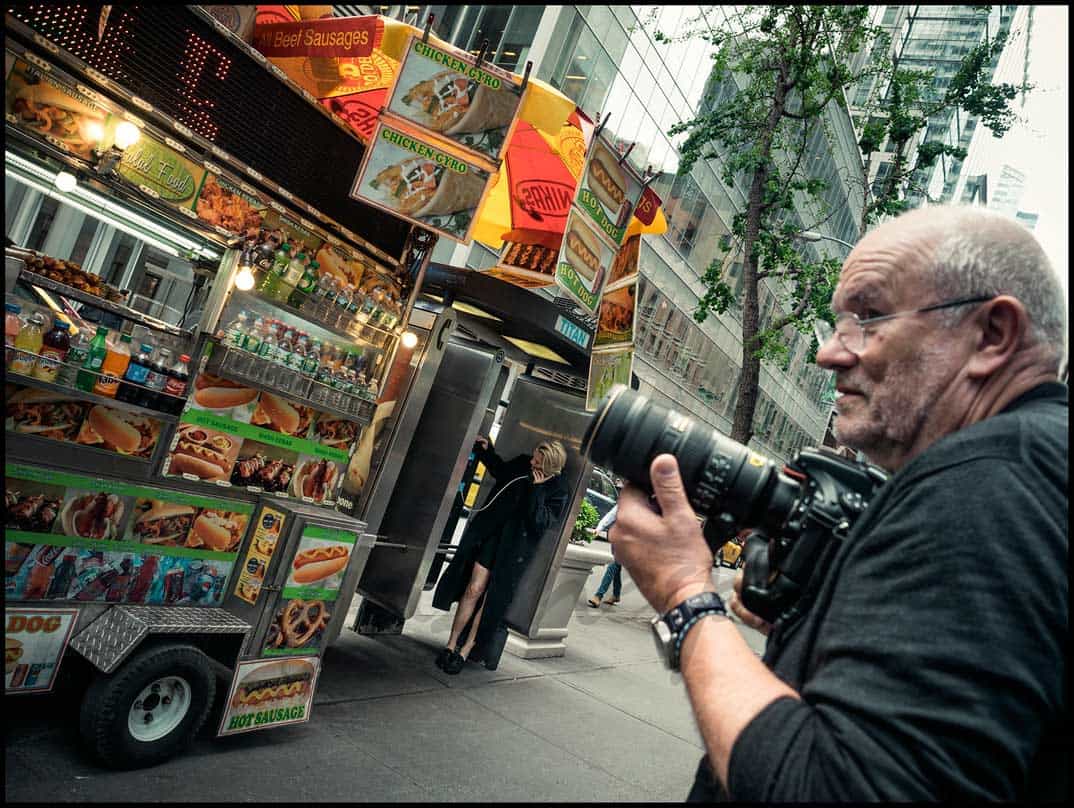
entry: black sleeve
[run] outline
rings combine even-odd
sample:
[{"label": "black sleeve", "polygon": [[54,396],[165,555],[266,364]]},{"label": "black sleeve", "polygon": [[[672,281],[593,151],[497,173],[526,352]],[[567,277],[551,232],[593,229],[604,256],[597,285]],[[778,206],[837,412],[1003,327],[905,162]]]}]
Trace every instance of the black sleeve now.
[{"label": "black sleeve", "polygon": [[538,485],[529,480],[525,483],[530,489],[527,494],[525,520],[527,533],[533,542],[538,541],[550,525],[562,516],[567,500],[567,492],[558,482],[558,478]]},{"label": "black sleeve", "polygon": [[[822,616],[809,628],[814,634],[798,701],[786,697],[769,705],[743,730],[731,751],[728,786],[733,800],[766,801],[1018,799],[1045,730],[1066,708],[1064,691],[1068,599],[1066,526],[1058,521],[1054,493],[1037,491],[1015,464],[988,459],[948,468],[905,489],[869,532],[848,547]],[[787,639],[787,651],[801,636]]]},{"label": "black sleeve", "polygon": [[474,452],[475,456],[486,468],[491,475],[498,481],[503,478],[505,469],[507,463],[496,452],[490,441],[488,449],[483,449],[475,444]]}]

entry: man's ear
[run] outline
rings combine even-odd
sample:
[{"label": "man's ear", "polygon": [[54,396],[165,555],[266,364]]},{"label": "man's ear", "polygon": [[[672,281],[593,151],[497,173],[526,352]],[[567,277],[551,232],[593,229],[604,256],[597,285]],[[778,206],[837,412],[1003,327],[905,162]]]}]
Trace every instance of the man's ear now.
[{"label": "man's ear", "polygon": [[1001,295],[983,304],[973,316],[973,322],[977,327],[975,351],[967,365],[968,374],[974,378],[984,378],[992,375],[1010,361],[1012,357],[1021,347],[1029,326],[1029,319],[1024,306],[1018,299],[1007,295]]}]

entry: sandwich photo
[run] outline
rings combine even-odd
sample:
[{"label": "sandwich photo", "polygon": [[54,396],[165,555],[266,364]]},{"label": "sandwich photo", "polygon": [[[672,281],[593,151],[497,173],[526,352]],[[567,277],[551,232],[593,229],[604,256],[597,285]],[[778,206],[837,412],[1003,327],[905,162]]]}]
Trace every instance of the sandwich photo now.
[{"label": "sandwich photo", "polygon": [[233,464],[239,441],[229,435],[189,424],[181,424],[179,430],[176,444],[170,455],[169,473],[176,475],[190,473],[203,480],[213,481],[225,479]]},{"label": "sandwich photo", "polygon": [[369,185],[379,193],[375,198],[384,206],[416,219],[451,214],[476,208],[484,191],[487,177],[471,168],[463,175],[424,157],[411,156],[392,164],[377,173]]},{"label": "sandwich photo", "polygon": [[231,702],[232,709],[254,708],[266,705],[278,706],[282,702],[294,699],[303,699],[310,693],[315,668],[310,661],[298,659],[291,659],[276,662],[262,663],[241,678]]},{"label": "sandwich photo", "polygon": [[207,509],[201,512],[194,521],[193,528],[187,540],[186,547],[204,547],[212,551],[227,552],[237,548],[245,532],[248,518],[243,514]]},{"label": "sandwich photo", "polygon": [[21,434],[28,434],[65,441],[72,441],[76,438],[89,405],[82,402],[72,401],[69,396],[38,389],[26,387],[18,390],[6,399],[6,428]]},{"label": "sandwich photo", "polygon": [[123,502],[118,495],[102,492],[80,494],[68,500],[63,507],[60,514],[60,524],[63,535],[103,540],[117,539],[120,535],[119,528],[124,512]]},{"label": "sandwich photo", "polygon": [[304,437],[308,433],[314,411],[309,406],[292,403],[276,395],[266,392],[262,392],[250,421],[252,425],[265,427],[277,432],[293,436]]},{"label": "sandwich photo", "polygon": [[322,272],[327,272],[338,280],[357,286],[361,283],[365,268],[359,260],[348,260],[342,255],[337,250],[330,242],[325,242],[316,253],[315,258]]},{"label": "sandwich photo", "polygon": [[604,294],[601,303],[599,317],[599,324],[595,341],[596,346],[617,342],[628,342],[632,339],[635,304],[636,283]]},{"label": "sandwich photo", "polygon": [[26,84],[15,92],[11,110],[21,124],[59,141],[68,149],[81,157],[89,159],[98,141],[94,139],[94,130],[103,131],[105,112],[95,109],[41,80],[35,84]]},{"label": "sandwich photo", "polygon": [[298,466],[292,482],[291,493],[297,497],[308,497],[320,503],[334,493],[336,483],[339,477],[339,469],[337,464],[323,458],[301,461]]},{"label": "sandwich photo", "polygon": [[343,570],[347,565],[351,549],[349,545],[335,544],[308,548],[297,553],[292,563],[291,580],[297,584],[304,585],[323,580]]},{"label": "sandwich photo", "polygon": [[452,70],[443,70],[411,86],[400,99],[406,110],[398,110],[409,118],[431,130],[452,136],[504,128],[510,125],[520,105],[520,96],[511,82],[501,82],[500,88],[494,89]]},{"label": "sandwich photo", "polygon": [[117,452],[147,458],[151,455],[159,436],[160,423],[151,418],[118,411],[101,405],[95,405],[90,409],[77,437],[77,442],[86,445],[98,445]]},{"label": "sandwich photo", "polygon": [[637,273],[639,257],[640,235],[635,235],[628,238],[616,254],[609,273],[608,283],[612,284],[622,279]]},{"label": "sandwich photo", "polygon": [[23,649],[22,644],[19,640],[5,637],[5,673],[11,673],[23,655]]},{"label": "sandwich photo", "polygon": [[248,404],[257,397],[258,391],[231,380],[206,373],[200,373],[195,377],[193,402],[199,407],[208,410],[223,410]]},{"label": "sandwich photo", "polygon": [[599,237],[576,215],[572,215],[568,223],[562,256],[583,280],[591,291],[596,291],[598,276],[602,269],[601,258],[603,247]]},{"label": "sandwich photo", "polygon": [[358,437],[359,425],[352,421],[324,416],[316,421],[314,428],[314,437],[321,445],[346,450]]},{"label": "sandwich photo", "polygon": [[135,510],[142,512],[135,520],[130,531],[133,539],[142,543],[166,546],[181,546],[186,542],[197,510],[191,506],[148,499],[136,501]]},{"label": "sandwich photo", "polygon": [[58,486],[45,486],[8,477],[5,481],[5,527],[10,529],[46,533],[50,531],[61,507],[63,488]]}]

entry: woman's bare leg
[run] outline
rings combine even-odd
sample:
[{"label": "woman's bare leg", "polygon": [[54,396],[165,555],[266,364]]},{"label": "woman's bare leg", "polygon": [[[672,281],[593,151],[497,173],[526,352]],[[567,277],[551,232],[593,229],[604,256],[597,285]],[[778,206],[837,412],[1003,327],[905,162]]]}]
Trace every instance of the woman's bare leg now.
[{"label": "woman's bare leg", "polygon": [[[459,601],[449,637],[448,648],[454,650],[459,642],[462,631],[474,613],[476,604],[487,587],[489,576],[489,570],[475,561],[470,581]],[[477,626],[469,635],[474,636]]]},{"label": "woman's bare leg", "polygon": [[463,658],[467,658],[475,643],[478,630],[485,603],[484,599],[479,607],[476,611],[468,634],[460,653]]}]

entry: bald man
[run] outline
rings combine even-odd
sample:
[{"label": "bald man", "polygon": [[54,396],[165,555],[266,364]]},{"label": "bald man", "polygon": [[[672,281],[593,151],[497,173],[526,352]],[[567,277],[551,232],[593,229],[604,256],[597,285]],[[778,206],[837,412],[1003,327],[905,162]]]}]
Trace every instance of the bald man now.
[{"label": "bald man", "polygon": [[[1067,717],[1068,613],[1068,395],[1058,378],[1066,357],[1066,309],[1059,281],[1034,236],[1013,221],[980,209],[934,207],[908,213],[869,232],[846,258],[832,302],[836,325],[819,330],[818,364],[836,373],[836,438],[894,473],[844,543],[827,547],[802,597],[800,614],[769,627],[732,597],[731,612],[770,635],[762,662],[753,655],[731,622],[717,613],[696,622],[682,638],[680,665],[706,750],[690,800],[1069,800]],[[655,457],[650,473],[661,514],[654,513],[644,493],[630,486],[621,494],[612,551],[660,614],[701,592],[712,591],[711,557],[683,491],[674,457]]]}]

